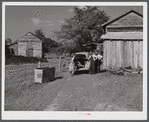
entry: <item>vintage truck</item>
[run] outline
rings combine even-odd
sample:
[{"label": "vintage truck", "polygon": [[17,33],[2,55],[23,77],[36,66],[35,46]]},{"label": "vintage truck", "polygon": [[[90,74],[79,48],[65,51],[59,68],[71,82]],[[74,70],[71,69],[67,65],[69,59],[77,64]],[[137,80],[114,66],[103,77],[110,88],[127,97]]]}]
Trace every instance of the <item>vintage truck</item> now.
[{"label": "vintage truck", "polygon": [[79,53],[75,53],[71,60],[69,67],[69,71],[71,75],[75,75],[73,74],[77,71],[84,70],[89,70],[90,67],[89,54],[88,52],[77,52]]}]

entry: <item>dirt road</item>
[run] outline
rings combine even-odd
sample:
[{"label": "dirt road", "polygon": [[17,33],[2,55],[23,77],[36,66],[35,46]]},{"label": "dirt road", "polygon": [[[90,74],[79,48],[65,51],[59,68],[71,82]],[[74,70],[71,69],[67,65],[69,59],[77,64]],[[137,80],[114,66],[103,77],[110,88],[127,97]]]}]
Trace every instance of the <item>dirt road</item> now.
[{"label": "dirt road", "polygon": [[61,91],[50,104],[46,109],[43,110],[47,111],[141,111],[142,109],[142,76],[140,75],[135,76],[131,75],[126,77],[127,76],[119,76],[106,72],[94,75],[84,74],[76,75],[67,79],[68,80]]}]

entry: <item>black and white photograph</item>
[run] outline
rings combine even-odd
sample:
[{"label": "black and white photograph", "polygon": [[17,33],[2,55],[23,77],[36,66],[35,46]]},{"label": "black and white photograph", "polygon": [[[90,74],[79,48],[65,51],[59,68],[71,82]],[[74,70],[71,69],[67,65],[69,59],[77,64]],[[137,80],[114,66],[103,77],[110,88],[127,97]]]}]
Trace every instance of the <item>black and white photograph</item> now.
[{"label": "black and white photograph", "polygon": [[23,120],[27,119],[34,120],[147,120],[147,12],[147,2],[3,2],[2,5],[2,86],[2,119],[13,120]]}]

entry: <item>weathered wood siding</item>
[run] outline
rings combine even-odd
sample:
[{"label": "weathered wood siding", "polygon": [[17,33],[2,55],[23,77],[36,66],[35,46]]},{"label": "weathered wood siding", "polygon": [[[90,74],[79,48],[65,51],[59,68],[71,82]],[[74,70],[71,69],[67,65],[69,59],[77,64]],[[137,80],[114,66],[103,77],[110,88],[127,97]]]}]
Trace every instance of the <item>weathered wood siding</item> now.
[{"label": "weathered wood siding", "polygon": [[14,55],[18,55],[18,52],[17,48],[18,50],[17,46],[19,45],[16,44],[18,43],[14,44],[8,47],[11,49],[13,49],[14,53]]},{"label": "weathered wood siding", "polygon": [[18,55],[26,56],[30,56],[28,54],[28,52],[30,49],[33,51],[31,55],[34,57],[38,57],[42,58],[42,41],[33,34],[30,32],[26,34],[21,38],[19,39],[17,43],[18,43]]},{"label": "weathered wood siding", "polygon": [[[42,42],[34,42],[34,41],[31,43],[29,44],[32,44],[33,50],[33,57],[40,57],[41,59],[42,55]],[[18,55],[27,56],[27,54],[28,42],[18,42]]]},{"label": "weathered wood siding", "polygon": [[143,67],[143,40],[140,41],[136,40],[132,41],[128,40],[127,41],[119,40],[105,40],[103,44],[103,69],[118,68],[122,67],[126,67],[131,66],[133,69],[137,69],[139,65],[142,69]]},{"label": "weathered wood siding", "polygon": [[18,55],[21,56],[19,55],[23,56],[26,56],[27,43],[28,42],[18,42]]},{"label": "weathered wood siding", "polygon": [[33,52],[33,56],[36,57],[42,57],[42,42],[32,42],[33,48],[34,49]]}]

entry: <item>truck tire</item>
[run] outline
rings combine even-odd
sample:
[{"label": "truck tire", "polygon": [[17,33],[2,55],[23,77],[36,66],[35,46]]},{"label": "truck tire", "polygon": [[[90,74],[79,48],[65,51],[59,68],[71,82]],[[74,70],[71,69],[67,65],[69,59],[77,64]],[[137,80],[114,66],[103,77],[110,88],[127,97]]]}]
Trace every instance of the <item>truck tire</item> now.
[{"label": "truck tire", "polygon": [[75,64],[74,63],[72,69],[70,73],[71,73],[71,77],[72,76],[75,74],[75,70],[76,70]]}]

